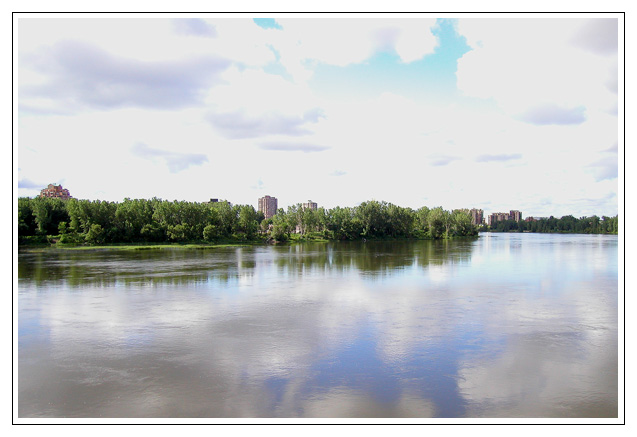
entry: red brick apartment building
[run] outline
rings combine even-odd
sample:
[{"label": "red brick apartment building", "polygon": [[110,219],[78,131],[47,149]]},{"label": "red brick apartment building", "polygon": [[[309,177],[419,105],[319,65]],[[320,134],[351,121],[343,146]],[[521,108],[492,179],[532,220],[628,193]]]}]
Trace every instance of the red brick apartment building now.
[{"label": "red brick apartment building", "polygon": [[42,189],[39,197],[56,198],[62,199],[66,200],[71,198],[71,196],[68,189],[64,189],[61,185],[49,184],[46,188]]}]

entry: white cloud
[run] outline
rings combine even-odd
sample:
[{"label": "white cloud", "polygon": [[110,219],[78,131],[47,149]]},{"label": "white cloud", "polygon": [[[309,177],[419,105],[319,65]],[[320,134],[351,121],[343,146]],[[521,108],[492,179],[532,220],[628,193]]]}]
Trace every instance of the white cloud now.
[{"label": "white cloud", "polygon": [[616,56],[600,56],[575,46],[571,41],[589,22],[581,19],[552,19],[544,20],[515,18],[511,19],[459,19],[458,32],[465,37],[472,50],[464,55],[458,62],[458,88],[467,95],[494,100],[504,109],[512,114],[521,113],[529,108],[548,103],[569,108],[583,106],[589,110],[605,109],[616,103],[616,97],[610,93],[606,85],[617,62]]},{"label": "white cloud", "polygon": [[176,32],[181,34],[202,37],[210,37],[212,38],[218,36],[215,26],[210,24],[201,18],[184,18],[180,19],[173,19],[173,25]]},{"label": "white cloud", "polygon": [[330,147],[313,144],[301,142],[267,142],[259,144],[259,147],[264,150],[278,151],[293,152],[305,152],[303,153],[320,152],[328,149]]},{"label": "white cloud", "polygon": [[132,153],[143,158],[153,160],[156,158],[160,158],[165,161],[171,173],[176,173],[185,170],[191,166],[196,165],[200,165],[208,161],[207,155],[201,154],[193,154],[173,152],[161,149],[152,148],[145,144],[141,143],[136,143],[131,149]]},{"label": "white cloud", "polygon": [[317,123],[323,116],[319,100],[314,96],[306,85],[293,83],[277,75],[266,74],[256,69],[241,69],[234,67],[224,72],[221,76],[224,83],[211,89],[206,102],[209,109],[208,120],[230,138],[246,138],[270,134],[306,134],[308,126]]},{"label": "white cloud", "polygon": [[574,45],[583,49],[603,56],[616,54],[618,50],[618,18],[601,18],[599,19],[593,19],[589,20],[580,28],[571,41]]},{"label": "white cloud", "polygon": [[[58,106],[53,111],[59,113],[60,109],[80,110],[87,107],[104,110],[123,107],[145,107],[151,109],[173,109],[201,104],[203,91],[219,81],[219,74],[228,67],[229,61],[214,56],[178,61],[143,61],[111,55],[99,47],[75,41],[62,41],[23,56],[21,60],[21,68],[36,71],[46,78],[39,83],[22,85],[20,89],[23,104],[34,106],[41,99],[56,101]],[[39,110],[47,109],[46,102]]]},{"label": "white cloud", "polygon": [[586,121],[585,108],[581,106],[573,108],[563,108],[553,104],[546,104],[529,108],[523,113],[519,115],[519,119],[526,122],[537,125],[563,125],[580,124]]}]

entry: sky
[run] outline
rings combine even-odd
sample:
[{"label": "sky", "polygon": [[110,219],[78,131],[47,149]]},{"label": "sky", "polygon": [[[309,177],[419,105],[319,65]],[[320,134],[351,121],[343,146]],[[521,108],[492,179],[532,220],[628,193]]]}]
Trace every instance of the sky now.
[{"label": "sky", "polygon": [[275,196],[282,208],[311,200],[323,207],[354,206],[368,200],[385,201],[405,207],[480,208],[486,213],[520,210],[524,216],[615,216],[623,200],[618,190],[623,170],[623,47],[618,49],[618,34],[623,34],[623,17],[611,14],[485,15],[478,16],[394,15],[190,15],[22,15],[13,18],[17,69],[14,150],[17,156],[17,195],[34,197],[49,183],[61,184],[77,199],[121,201],[125,198],[157,198],[203,202],[216,198],[257,207],[259,196]]}]

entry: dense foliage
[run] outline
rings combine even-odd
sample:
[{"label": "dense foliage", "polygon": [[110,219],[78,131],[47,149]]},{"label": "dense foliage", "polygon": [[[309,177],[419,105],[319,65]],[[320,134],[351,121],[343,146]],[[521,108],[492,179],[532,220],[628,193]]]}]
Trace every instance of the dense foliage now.
[{"label": "dense foliage", "polygon": [[285,211],[280,208],[272,218],[265,220],[263,214],[249,205],[232,205],[227,202],[205,203],[151,199],[126,199],[122,202],[95,201],[72,199],[67,200],[38,198],[20,198],[18,202],[18,231],[21,242],[38,242],[56,241],[60,243],[87,244],[163,242],[284,241],[293,238],[319,238],[341,240],[396,238],[429,238],[436,239],[478,235],[467,210],[446,211],[439,207],[431,209],[425,207],[415,210],[377,201],[364,202],[355,207],[336,207],[332,209],[307,209],[298,204]]},{"label": "dense foliage", "polygon": [[480,230],[489,230],[497,232],[528,232],[551,233],[572,233],[595,234],[618,234],[618,216],[611,217],[603,216],[600,218],[596,216],[576,218],[570,215],[559,218],[552,217],[530,221],[523,221],[517,222],[513,220],[502,221],[492,224],[489,228]]},{"label": "dense foliage", "polygon": [[[468,210],[447,211],[440,207],[430,209],[425,207],[416,210],[378,201],[364,202],[355,207],[320,208],[316,210],[306,209],[300,204],[289,207],[287,211],[279,209],[274,217],[265,220],[263,214],[249,205],[232,205],[228,202],[206,203],[152,199],[126,199],[122,202],[93,201],[73,199],[65,200],[35,197],[18,199],[18,233],[21,242],[41,242],[54,241],[77,244],[199,242],[288,240],[292,238],[346,240],[396,238],[424,238],[437,239],[477,235]],[[574,217],[569,215],[559,218],[553,217],[531,221],[502,221],[480,229],[498,232],[545,232],[618,234],[618,217]]]}]

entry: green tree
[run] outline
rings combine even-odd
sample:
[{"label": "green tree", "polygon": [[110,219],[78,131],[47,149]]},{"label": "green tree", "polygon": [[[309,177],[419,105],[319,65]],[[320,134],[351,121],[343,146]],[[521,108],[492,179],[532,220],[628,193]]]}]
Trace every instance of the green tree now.
[{"label": "green tree", "polygon": [[222,237],[227,238],[231,237],[233,233],[234,233],[238,223],[237,217],[238,213],[237,209],[232,207],[229,202],[225,201],[221,201],[213,204],[213,207],[216,211],[216,216],[218,221]]},{"label": "green tree", "polygon": [[141,199],[136,199],[132,200],[126,197],[123,202],[116,205],[115,216],[116,225],[123,241],[138,241],[143,240],[142,230],[145,226],[158,227],[153,218],[153,208],[152,201]]},{"label": "green tree", "polygon": [[245,234],[248,239],[254,239],[257,233],[258,227],[258,220],[257,213],[252,205],[244,205],[240,207],[238,217],[238,228],[241,232]]},{"label": "green tree", "polygon": [[389,205],[385,202],[380,202],[373,200],[371,201],[362,203],[356,208],[354,217],[360,222],[362,228],[361,235],[364,237],[379,237],[388,235],[389,224],[387,210]]},{"label": "green tree", "polygon": [[431,238],[438,239],[443,238],[444,236],[447,223],[446,222],[447,218],[446,217],[445,212],[442,207],[437,207],[430,210],[427,216],[427,221],[429,234]]},{"label": "green tree", "polygon": [[451,214],[451,218],[453,230],[453,234],[459,236],[472,236],[477,234],[477,231],[475,227],[472,223],[471,216],[469,210],[464,209],[460,210],[456,210]]},{"label": "green tree", "polygon": [[172,241],[179,242],[183,242],[188,240],[188,234],[190,229],[189,229],[188,225],[179,224],[175,225],[168,225],[167,234],[168,238]]},{"label": "green tree", "polygon": [[34,219],[36,226],[36,232],[41,235],[55,235],[58,231],[58,226],[61,221],[68,221],[69,218],[66,206],[66,201],[55,198],[46,198],[36,197],[30,202]]},{"label": "green tree", "polygon": [[102,226],[98,224],[93,224],[90,228],[85,237],[86,242],[93,245],[98,244],[102,244],[104,241],[104,232]]},{"label": "green tree", "polygon": [[408,208],[405,208],[389,203],[386,208],[388,219],[386,224],[387,228],[385,233],[393,237],[399,237],[404,238],[413,236],[417,220],[415,211]]},{"label": "green tree", "polygon": [[327,228],[332,238],[339,240],[353,240],[361,237],[362,229],[362,225],[359,219],[355,217],[355,212],[353,208],[347,207],[336,207],[327,211]]},{"label": "green tree", "polygon": [[316,221],[317,230],[325,234],[327,230],[328,220],[328,214],[325,208],[321,207],[319,207],[313,214]]},{"label": "green tree", "polygon": [[26,197],[18,198],[18,234],[20,237],[29,236],[35,235],[37,228],[37,224],[36,224],[32,206],[32,200]]},{"label": "green tree", "polygon": [[203,237],[205,241],[212,242],[220,238],[220,230],[218,226],[216,225],[208,225],[204,227],[203,233]]},{"label": "green tree", "polygon": [[271,236],[277,241],[285,241],[289,239],[294,226],[296,222],[296,217],[289,217],[281,207],[277,212],[272,218],[272,227]]}]

